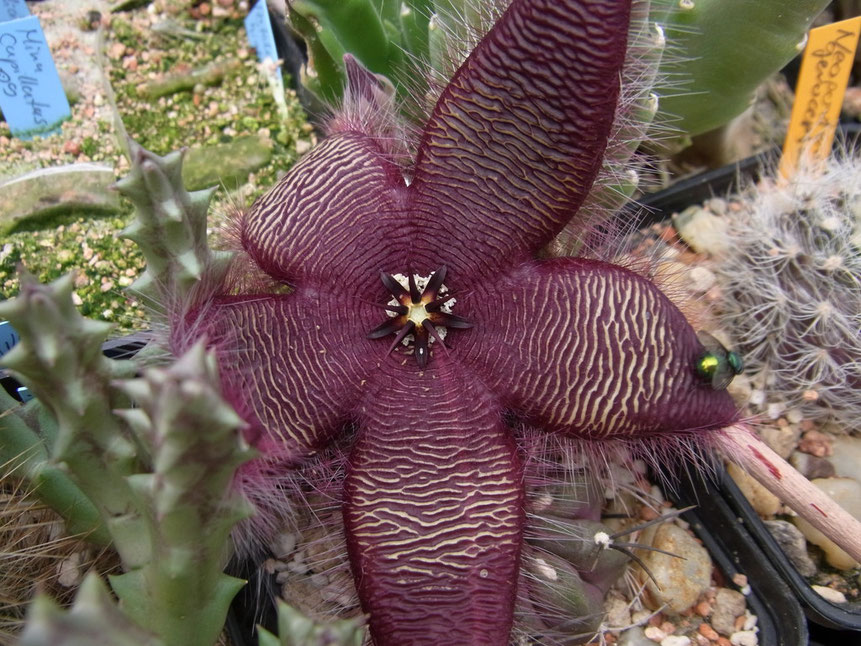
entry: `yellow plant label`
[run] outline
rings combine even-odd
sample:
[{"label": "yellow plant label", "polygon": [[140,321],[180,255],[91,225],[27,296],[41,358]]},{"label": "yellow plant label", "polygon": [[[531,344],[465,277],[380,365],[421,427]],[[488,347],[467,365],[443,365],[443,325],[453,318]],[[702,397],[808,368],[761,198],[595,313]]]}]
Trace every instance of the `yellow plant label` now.
[{"label": "yellow plant label", "polygon": [[810,30],[803,58],[788,132],[784,144],[779,170],[782,177],[787,178],[793,174],[803,154],[806,162],[822,162],[828,158],[830,151],[861,30],[861,16]]}]

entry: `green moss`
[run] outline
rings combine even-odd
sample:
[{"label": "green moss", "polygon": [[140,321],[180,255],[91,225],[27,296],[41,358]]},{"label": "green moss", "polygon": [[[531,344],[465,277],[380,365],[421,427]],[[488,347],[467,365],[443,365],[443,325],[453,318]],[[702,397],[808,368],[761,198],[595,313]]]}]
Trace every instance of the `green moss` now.
[{"label": "green moss", "polygon": [[[267,83],[258,70],[257,63],[250,55],[244,30],[239,20],[217,20],[210,23],[199,39],[165,39],[145,30],[128,34],[129,23],[121,22],[118,40],[140,52],[148,52],[149,63],[133,71],[116,66],[110,71],[119,110],[129,134],[145,148],[162,155],[182,147],[195,147],[230,143],[249,135],[266,135],[273,143],[271,159],[254,173],[252,186],[246,192],[252,199],[277,180],[278,175],[292,165],[298,157],[294,148],[297,141],[311,138],[311,129],[294,94],[287,90],[288,118],[283,121],[278,115],[278,109]],[[220,63],[234,63],[218,86],[200,88],[147,100],[143,98],[141,87],[152,80],[153,70],[159,76],[171,76]],[[180,26],[193,30],[197,24],[193,21],[183,21]]]},{"label": "green moss", "polygon": [[[269,188],[296,161],[296,141],[312,139],[312,130],[293,92],[287,91],[288,117],[282,120],[267,83],[258,70],[239,19],[197,21],[181,15],[175,18],[182,28],[200,33],[201,39],[165,38],[152,31],[143,9],[114,16],[106,35],[105,52],[117,41],[126,46],[125,57],[134,56],[138,67],[122,66],[122,59],[106,58],[109,78],[116,95],[118,111],[130,136],[146,148],[161,155],[184,147],[195,148],[238,142],[250,136],[271,141],[271,156],[249,175],[246,171],[241,200],[248,203]],[[97,213],[58,207],[40,218],[0,240],[0,300],[16,295],[18,287],[16,264],[23,262],[41,281],[50,281],[71,270],[77,271],[76,291],[83,314],[118,324],[121,329],[135,329],[147,325],[142,307],[126,298],[122,288],[132,282],[144,268],[143,258],[132,242],[115,239],[115,233],[124,227],[129,216],[109,217]],[[229,72],[217,86],[197,88],[146,102],[138,88],[153,78],[198,69],[217,62],[234,62]],[[94,160],[117,158],[113,123],[100,120],[97,132],[81,140],[81,152]],[[214,200],[213,213],[224,212],[236,207],[237,199],[221,190]],[[24,150],[41,150],[39,140],[21,143]]]},{"label": "green moss", "polygon": [[90,136],[84,138],[81,145],[81,149],[82,153],[92,158],[97,154],[99,149],[99,145],[96,139]]},{"label": "green moss", "polygon": [[123,291],[143,269],[144,263],[142,256],[133,243],[115,238],[115,233],[125,226],[129,216],[105,218],[79,218],[72,222],[49,229],[31,232],[20,232],[6,236],[0,251],[0,300],[16,296],[19,288],[17,266],[20,262],[42,282],[48,282],[70,272],[75,271],[76,294],[80,299],[79,309],[85,316],[116,323],[121,330],[141,329],[147,326],[144,309],[126,297]]}]

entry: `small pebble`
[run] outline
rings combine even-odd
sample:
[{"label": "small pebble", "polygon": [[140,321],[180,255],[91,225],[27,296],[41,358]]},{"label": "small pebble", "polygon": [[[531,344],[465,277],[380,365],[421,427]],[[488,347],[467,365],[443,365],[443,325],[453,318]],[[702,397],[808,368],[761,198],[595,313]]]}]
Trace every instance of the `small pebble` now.
[{"label": "small pebble", "polygon": [[122,43],[118,42],[114,42],[109,46],[108,50],[108,54],[110,58],[118,60],[125,54],[126,50],[126,46]]},{"label": "small pebble", "polygon": [[812,588],[815,592],[831,603],[846,603],[847,599],[843,593],[835,589],[819,585],[813,585]]},{"label": "small pebble", "polygon": [[698,628],[698,632],[709,640],[711,641],[715,641],[719,638],[719,634],[715,631],[709,623],[703,622]]},{"label": "small pebble", "polygon": [[630,603],[620,595],[616,594],[611,591],[606,600],[604,605],[606,616],[605,622],[608,626],[615,627],[629,626],[632,622]]},{"label": "small pebble", "polygon": [[680,635],[671,635],[666,637],[660,642],[661,646],[690,646],[691,642],[690,638],[686,636]]},{"label": "small pebble", "polygon": [[306,574],[309,570],[308,566],[304,562],[296,560],[288,562],[288,570],[297,574]]},{"label": "small pebble", "polygon": [[730,635],[729,641],[732,646],[758,646],[758,638],[756,632],[752,631],[739,631]]},{"label": "small pebble", "polygon": [[833,461],[823,457],[820,457],[799,451],[793,451],[789,460],[792,465],[803,475],[810,480],[818,478],[826,478],[834,476],[836,471]]},{"label": "small pebble", "polygon": [[823,433],[815,430],[804,433],[798,446],[798,450],[818,457],[825,457],[833,454],[833,449],[831,443],[831,439]]},{"label": "small pebble", "polygon": [[81,574],[80,570],[81,560],[81,553],[74,553],[59,564],[57,582],[64,587],[70,588],[79,586],[81,580]]},{"label": "small pebble", "polygon": [[813,576],[817,570],[807,551],[807,543],[802,533],[795,525],[783,520],[766,520],[764,524],[780,547],[801,575],[807,577]]},{"label": "small pebble", "polygon": [[711,621],[712,627],[721,634],[728,635],[732,634],[736,629],[735,623],[736,618],[743,615],[746,607],[746,601],[743,595],[737,591],[726,588],[721,588],[716,592]]},{"label": "small pebble", "polygon": [[707,208],[714,213],[718,215],[722,215],[726,214],[728,207],[726,200],[716,197],[708,200],[706,203]]},{"label": "small pebble", "polygon": [[694,206],[673,217],[673,223],[679,235],[695,252],[719,256],[724,255],[730,247],[730,240],[728,236],[728,220],[718,217],[702,208]]},{"label": "small pebble", "polygon": [[618,642],[617,641],[618,646],[647,646],[654,643],[646,638],[643,629],[638,626],[633,626],[620,634]]},{"label": "small pebble", "polygon": [[652,641],[660,643],[667,637],[666,633],[657,626],[648,626],[644,632],[645,636]]},{"label": "small pebble", "polygon": [[659,526],[653,533],[646,531],[642,537],[642,542],[682,558],[672,556],[658,552],[648,552],[641,558],[655,579],[644,577],[649,594],[649,600],[655,608],[665,606],[670,612],[679,613],[691,607],[709,587],[713,565],[707,550],[689,533],[676,524],[669,523]]},{"label": "small pebble", "polygon": [[704,266],[700,265],[692,268],[689,273],[693,289],[697,292],[704,293],[713,287],[716,281],[716,277],[714,273]]},{"label": "small pebble", "polygon": [[75,140],[70,140],[65,142],[63,147],[63,151],[74,156],[78,156],[81,152],[81,143]]},{"label": "small pebble", "polygon": [[277,535],[269,545],[269,547],[275,557],[282,560],[291,555],[296,546],[296,534],[289,532],[282,532]]}]

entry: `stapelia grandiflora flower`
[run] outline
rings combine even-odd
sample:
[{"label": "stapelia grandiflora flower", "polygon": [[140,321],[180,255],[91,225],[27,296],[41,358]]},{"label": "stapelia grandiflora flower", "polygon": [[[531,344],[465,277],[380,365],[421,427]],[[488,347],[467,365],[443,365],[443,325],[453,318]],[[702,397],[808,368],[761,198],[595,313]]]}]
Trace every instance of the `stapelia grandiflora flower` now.
[{"label": "stapelia grandiflora flower", "polygon": [[414,161],[405,162],[397,130],[386,116],[391,98],[384,85],[348,56],[347,104],[331,123],[330,134],[244,215],[239,225],[242,248],[261,271],[293,289],[288,294],[219,295],[201,309],[193,327],[174,330],[177,345],[193,331],[205,333],[219,350],[223,378],[248,425],[247,437],[273,467],[297,468],[348,428],[354,430],[343,486],[343,518],[353,576],[375,645],[507,644],[511,630],[526,516],[522,461],[511,419],[551,433],[585,440],[638,439],[700,433],[732,423],[738,414],[728,395],[702,376],[718,359],[702,362],[708,353],[681,313],[646,277],[605,262],[573,258],[537,259],[536,254],[575,216],[600,167],[617,100],[629,22],[630,3],[619,0],[515,0],[444,88],[419,138]]}]

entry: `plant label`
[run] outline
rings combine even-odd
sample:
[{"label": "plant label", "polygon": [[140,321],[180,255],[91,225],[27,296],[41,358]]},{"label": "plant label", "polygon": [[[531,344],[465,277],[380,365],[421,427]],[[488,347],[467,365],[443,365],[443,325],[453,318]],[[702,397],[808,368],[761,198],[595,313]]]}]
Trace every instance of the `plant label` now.
[{"label": "plant label", "polygon": [[0,356],[1,356],[13,348],[19,341],[19,336],[9,321],[0,321]]},{"label": "plant label", "polygon": [[789,127],[785,141],[779,171],[782,178],[790,178],[804,155],[808,163],[824,161],[829,156],[853,62],[861,28],[861,16],[810,30],[803,58]]},{"label": "plant label", "polygon": [[0,0],[0,22],[4,22],[20,18],[24,18],[30,15],[25,0]]},{"label": "plant label", "polygon": [[271,65],[279,80],[281,79],[281,70],[278,64],[279,59],[275,43],[274,35],[265,0],[258,0],[244,20],[244,24],[250,45],[255,48],[258,58],[262,63]]},{"label": "plant label", "polygon": [[37,17],[29,16],[0,23],[0,109],[14,136],[23,139],[29,139],[36,135],[42,135],[57,132],[62,121],[70,117],[71,112],[47,43]]}]

